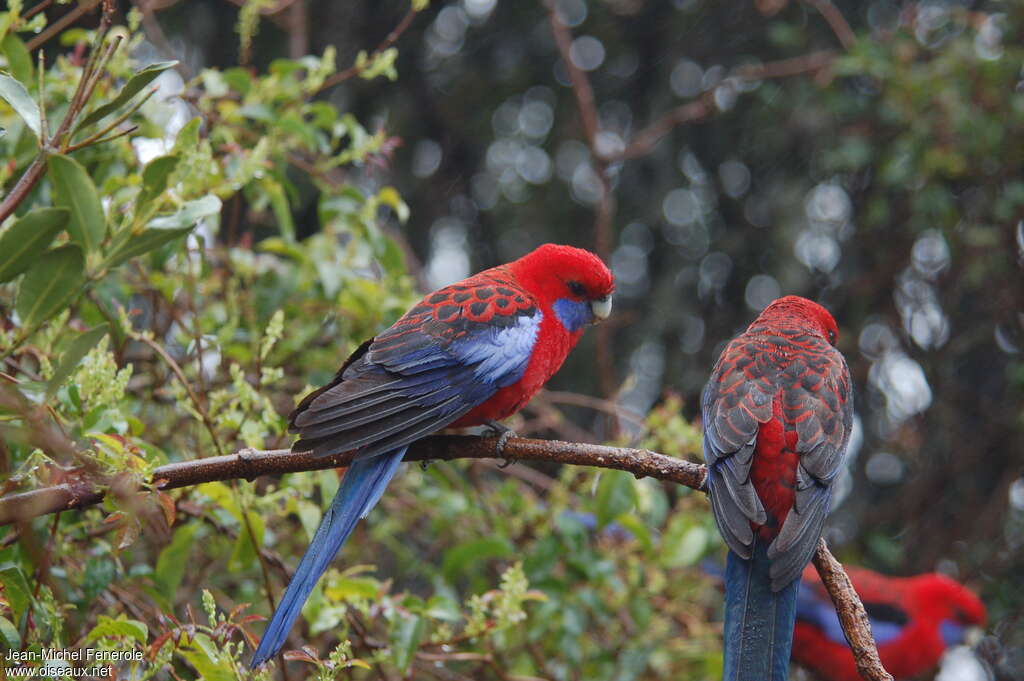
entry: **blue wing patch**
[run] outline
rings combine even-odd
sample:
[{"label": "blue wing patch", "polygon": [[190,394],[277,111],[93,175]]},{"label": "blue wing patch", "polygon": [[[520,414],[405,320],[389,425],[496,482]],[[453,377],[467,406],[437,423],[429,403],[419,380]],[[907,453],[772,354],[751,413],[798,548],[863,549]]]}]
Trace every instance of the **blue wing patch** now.
[{"label": "blue wing patch", "polygon": [[501,388],[512,384],[521,379],[530,360],[539,331],[543,315],[538,309],[532,316],[520,316],[512,326],[486,328],[472,335],[455,341],[450,345],[449,350],[463,364],[475,366],[474,373],[475,378]]}]

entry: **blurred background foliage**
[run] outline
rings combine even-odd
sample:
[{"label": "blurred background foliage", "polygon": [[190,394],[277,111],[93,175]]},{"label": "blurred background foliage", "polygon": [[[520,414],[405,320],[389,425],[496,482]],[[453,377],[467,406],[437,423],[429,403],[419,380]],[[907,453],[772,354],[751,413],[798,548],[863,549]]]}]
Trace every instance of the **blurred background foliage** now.
[{"label": "blurred background foliage", "polygon": [[[552,241],[595,248],[617,276],[616,315],[585,339],[549,388],[512,424],[520,434],[627,443],[699,459],[698,393],[718,352],[769,300],[788,292],[817,298],[834,312],[857,387],[857,427],[828,535],[843,560],[899,575],[940,569],[979,591],[991,611],[986,653],[965,668],[945,669],[941,679],[1019,679],[1024,667],[1024,354],[1024,146],[1024,7],[1015,2],[939,0],[916,2],[556,0],[554,5],[573,69],[562,62],[546,4],[484,0],[362,3],[345,0],[143,0],[115,3],[109,40],[122,35],[84,107],[73,96],[98,38],[97,2],[9,2],[1,17],[0,183],[13,212],[0,227],[0,482],[4,494],[83,477],[111,488],[104,506],[8,527],[0,536],[0,639],[7,648],[82,646],[145,651],[144,661],[115,663],[125,678],[240,678],[265,616],[338,485],[334,471],[141,495],[126,492],[157,465],[254,447],[288,446],[283,416],[307,389],[328,380],[345,356],[428,290]],[[719,676],[720,597],[697,564],[723,553],[702,495],[617,473],[476,461],[406,468],[305,608],[286,677],[275,667],[264,678],[713,679]],[[18,180],[39,158],[47,172],[14,204]],[[580,73],[593,85],[593,109],[577,107]],[[48,132],[55,138],[49,162],[37,153]],[[72,137],[54,135],[70,112]],[[42,101],[49,131],[31,111]]]}]

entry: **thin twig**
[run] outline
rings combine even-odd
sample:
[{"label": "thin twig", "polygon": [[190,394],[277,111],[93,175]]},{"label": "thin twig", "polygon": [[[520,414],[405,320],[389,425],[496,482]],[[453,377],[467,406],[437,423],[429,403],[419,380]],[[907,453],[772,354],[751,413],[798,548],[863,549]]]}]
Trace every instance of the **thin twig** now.
[{"label": "thin twig", "polygon": [[22,20],[24,21],[29,19],[36,14],[41,11],[45,9],[52,4],[53,0],[42,0],[41,2],[34,6],[29,10],[22,15]]},{"label": "thin twig", "polygon": [[184,388],[189,399],[192,403],[204,426],[208,432],[219,455],[223,456],[224,452],[214,426],[205,407],[200,400],[198,396],[192,389],[191,385],[180,366],[162,346],[144,334],[132,334],[132,338],[147,345],[157,353],[169,367]]},{"label": "thin twig", "polygon": [[83,15],[93,10],[102,0],[82,0],[76,7],[67,14],[48,26],[45,30],[26,44],[26,48],[31,51],[42,45],[55,35],[74,22]]},{"label": "thin twig", "polygon": [[358,75],[380,55],[394,44],[411,24],[418,12],[414,9],[410,9],[403,17],[399,23],[385,38],[369,56],[362,65],[353,65],[348,68],[329,77],[311,94],[316,94],[328,88],[338,84]]},{"label": "thin twig", "polygon": [[818,11],[826,21],[844,48],[848,50],[853,47],[856,42],[856,37],[851,27],[842,14],[829,0],[803,0],[808,4]]},{"label": "thin twig", "polygon": [[[98,81],[92,77],[101,61],[105,64],[109,55],[104,47],[104,42],[112,24],[113,4],[105,0],[103,7],[103,14],[94,47],[85,65],[64,118],[52,137],[44,137],[40,139],[40,150],[36,157],[4,199],[0,205],[0,222],[4,221],[27,198],[46,171],[46,157],[53,152],[63,153],[67,149],[61,145],[61,141],[92,95]],[[2,355],[7,356],[18,346],[17,342]],[[120,43],[120,37],[114,41],[113,49]],[[93,7],[100,1],[96,0]],[[28,49],[32,49],[30,42]]]}]

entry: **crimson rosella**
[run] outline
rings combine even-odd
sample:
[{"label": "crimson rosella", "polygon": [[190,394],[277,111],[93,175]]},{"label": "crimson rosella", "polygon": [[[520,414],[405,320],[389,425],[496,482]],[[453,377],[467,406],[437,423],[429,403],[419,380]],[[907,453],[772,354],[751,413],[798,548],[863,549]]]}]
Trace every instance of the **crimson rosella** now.
[{"label": "crimson rosella", "polygon": [[800,574],[814,552],[830,507],[831,485],[839,473],[852,426],[852,392],[849,371],[842,355],[835,347],[838,326],[822,306],[801,297],[788,296],[772,302],[748,328],[725,347],[702,394],[704,453],[708,467],[707,486],[714,518],[729,551],[727,561],[724,642],[724,681],[786,681]]},{"label": "crimson rosella", "polygon": [[[964,643],[968,627],[982,627],[986,619],[986,608],[974,593],[950,578],[937,574],[924,574],[906,578],[888,577],[863,568],[846,568],[847,572],[867,611],[882,665],[897,680],[914,678],[935,668],[947,648]],[[834,607],[815,570],[810,566],[804,573],[797,605],[792,660],[812,670],[825,681],[859,681],[860,676]]]},{"label": "crimson rosella", "polygon": [[484,271],[428,295],[387,330],[359,347],[346,361],[330,383],[306,396],[289,417],[290,430],[301,436],[292,449],[325,455],[354,450],[358,451],[296,571],[259,644],[251,665],[260,665],[279,650],[312,589],[360,519],[366,516],[380,497],[412,442],[446,427],[468,427],[502,419],[520,410],[560,367],[588,324],[609,316],[614,285],[610,271],[594,253],[572,247],[546,244],[516,261]]}]

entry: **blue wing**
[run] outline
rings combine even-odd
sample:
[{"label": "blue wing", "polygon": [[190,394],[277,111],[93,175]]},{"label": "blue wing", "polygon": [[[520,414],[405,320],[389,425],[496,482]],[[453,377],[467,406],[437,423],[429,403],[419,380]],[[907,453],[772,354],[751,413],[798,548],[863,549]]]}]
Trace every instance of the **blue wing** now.
[{"label": "blue wing", "polygon": [[[796,608],[796,619],[811,625],[816,628],[827,638],[835,643],[846,644],[846,638],[833,603],[820,589],[820,585],[810,581],[804,580],[797,599]],[[865,600],[863,604],[870,620],[872,635],[879,646],[891,641],[903,634],[910,618],[901,608],[889,604],[869,602]]]},{"label": "blue wing", "polygon": [[494,395],[496,391],[521,379],[529,362],[543,315],[537,308],[500,318],[502,323],[472,321],[459,318],[438,324],[436,319],[412,328],[399,323],[356,352],[360,355],[347,364],[332,383],[307,397],[291,415],[291,429],[302,436],[293,449],[325,455],[358,449],[360,458],[374,456],[404,446],[444,427]]}]

